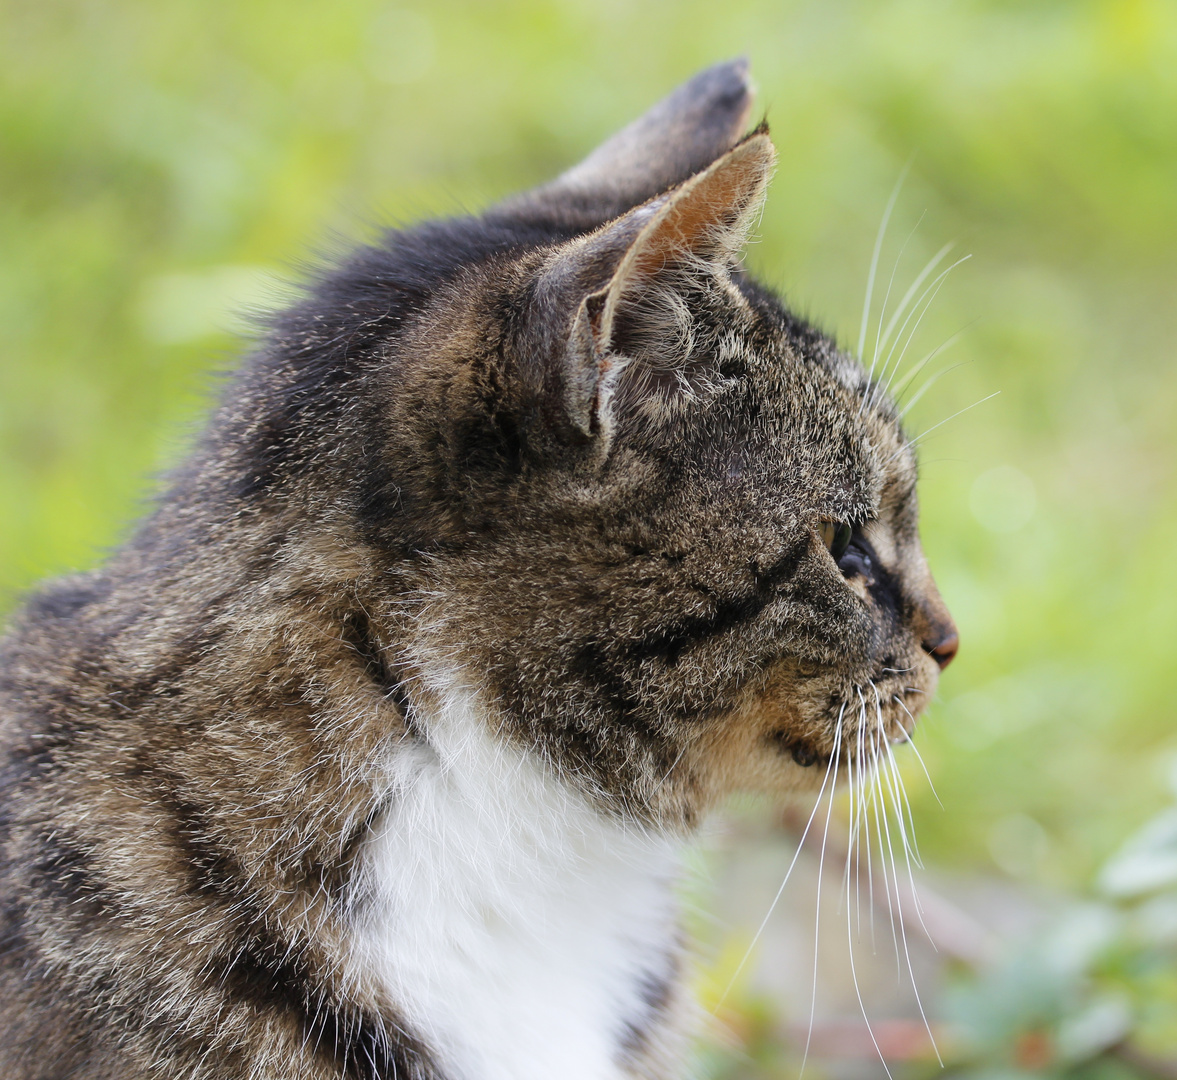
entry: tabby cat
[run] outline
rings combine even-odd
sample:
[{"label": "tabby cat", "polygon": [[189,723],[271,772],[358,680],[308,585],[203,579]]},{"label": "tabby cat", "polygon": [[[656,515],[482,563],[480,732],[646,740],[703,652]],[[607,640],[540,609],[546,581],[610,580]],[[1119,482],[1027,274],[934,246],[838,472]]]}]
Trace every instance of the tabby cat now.
[{"label": "tabby cat", "polygon": [[555,181],[482,213],[391,232],[315,278],[229,384],[207,430],[138,530],[103,568],[47,585],[29,599],[1,645],[0,1077],[103,1080],[590,1080],[679,1077],[692,1019],[674,889],[684,848],[702,818],[733,791],[813,789],[841,740],[903,740],[957,645],[917,540],[916,461],[893,408],[863,367],[744,274],[738,258],[774,170],[767,128],[747,132],[751,97],[743,61],[706,69]]}]

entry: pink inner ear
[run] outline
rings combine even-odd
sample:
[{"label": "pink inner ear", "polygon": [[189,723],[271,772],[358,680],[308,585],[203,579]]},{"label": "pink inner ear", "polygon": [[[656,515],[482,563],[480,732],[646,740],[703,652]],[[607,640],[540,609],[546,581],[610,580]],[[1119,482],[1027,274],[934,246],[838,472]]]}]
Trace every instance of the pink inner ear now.
[{"label": "pink inner ear", "polygon": [[636,241],[627,266],[623,266],[621,277],[627,272],[646,275],[657,272],[667,264],[691,258],[709,260],[732,258],[742,245],[746,225],[752,212],[762,199],[775,158],[775,152],[766,133],[756,133],[671,194],[669,205]]},{"label": "pink inner ear", "polygon": [[614,348],[625,335],[620,323],[656,347],[651,351],[662,357],[654,366],[668,369],[691,350],[692,322],[687,296],[691,279],[714,278],[733,266],[764,195],[776,154],[767,133],[761,129],[683,184],[643,205],[600,231],[595,242],[600,243],[614,233],[628,245],[609,282],[599,314],[593,309],[590,326],[599,351]]}]

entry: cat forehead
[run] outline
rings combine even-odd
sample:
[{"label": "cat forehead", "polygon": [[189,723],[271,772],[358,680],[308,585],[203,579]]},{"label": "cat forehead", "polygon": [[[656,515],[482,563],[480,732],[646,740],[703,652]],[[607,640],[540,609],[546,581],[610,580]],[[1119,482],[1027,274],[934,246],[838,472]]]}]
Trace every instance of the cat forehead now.
[{"label": "cat forehead", "polygon": [[892,443],[897,450],[906,440],[896,411],[883,390],[869,380],[868,374],[857,358],[839,348],[833,339],[793,317],[779,301],[772,297],[770,314],[765,315],[763,302],[751,320],[733,317],[731,327],[716,338],[713,360],[721,372],[734,364],[759,392],[795,408],[806,408],[823,413],[831,425],[848,426],[870,436],[872,441]]},{"label": "cat forehead", "polygon": [[[781,499],[799,510],[827,496],[834,500],[827,512],[859,516],[874,514],[885,501],[904,502],[914,488],[914,456],[889,404],[873,400],[865,375],[855,360],[837,351],[827,338],[800,341],[785,328],[768,333],[729,332],[717,343],[713,358],[715,383],[694,394],[684,389],[679,409],[669,410],[660,435],[651,436],[670,462],[691,458],[710,482],[746,480],[763,489],[777,491]],[[724,376],[735,367],[739,374]]]},{"label": "cat forehead", "polygon": [[[896,408],[855,357],[839,349],[828,336],[812,334],[797,335],[783,328],[776,330],[771,347],[757,346],[754,338],[725,340],[724,348],[747,359],[754,390],[765,398],[769,406],[767,413],[778,439],[801,444],[807,459],[824,474],[823,479],[871,503],[875,511],[907,505],[914,497],[918,471],[915,450],[904,430]],[[839,486],[836,470],[844,469]]]}]

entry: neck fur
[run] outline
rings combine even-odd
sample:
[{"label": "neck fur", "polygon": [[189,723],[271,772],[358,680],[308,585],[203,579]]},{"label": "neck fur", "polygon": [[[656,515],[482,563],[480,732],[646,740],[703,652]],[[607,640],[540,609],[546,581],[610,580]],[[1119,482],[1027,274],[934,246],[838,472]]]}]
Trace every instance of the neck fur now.
[{"label": "neck fur", "polygon": [[419,719],[427,738],[401,743],[388,762],[389,808],[375,826],[360,859],[369,903],[363,905],[359,935],[361,962],[382,983],[400,1012],[432,1049],[453,1080],[602,1080],[626,1076],[661,1022],[676,982],[679,954],[674,888],[683,842],[609,818],[533,756],[497,740],[475,695],[451,679],[439,695],[434,713]]}]

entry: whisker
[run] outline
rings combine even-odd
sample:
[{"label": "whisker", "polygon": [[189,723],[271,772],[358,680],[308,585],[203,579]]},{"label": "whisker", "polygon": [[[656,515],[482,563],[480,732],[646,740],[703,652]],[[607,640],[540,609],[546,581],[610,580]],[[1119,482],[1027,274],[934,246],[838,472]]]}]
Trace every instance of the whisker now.
[{"label": "whisker", "polygon": [[[969,260],[972,256],[966,255],[952,264],[939,274],[912,308],[904,322],[888,354],[879,377],[879,383],[882,384],[882,376],[890,364],[891,374],[884,385],[877,386],[871,397],[876,403],[887,391],[902,362],[904,356],[919,327],[943,285],[948,274],[962,263]],[[891,359],[908,324],[918,310],[919,315],[911,329],[895,362],[891,366]]]},{"label": "whisker", "polygon": [[[896,927],[896,914],[895,905],[899,904],[899,892],[898,879],[896,874],[886,802],[883,789],[882,770],[878,767],[879,757],[879,741],[882,733],[875,731],[875,754],[876,766],[873,785],[875,798],[874,810],[876,826],[879,835],[880,865],[884,879],[884,886],[887,890],[888,910],[891,923],[897,970],[897,981],[901,981],[902,966],[899,950],[899,936]],[[889,877],[887,856],[891,851],[891,872]],[[894,905],[892,901],[892,886],[894,890]]]},{"label": "whisker", "polygon": [[914,835],[914,822],[901,777],[898,773],[897,766],[891,746],[887,744],[886,748],[885,768],[887,775],[885,779],[895,811],[899,833],[905,856],[912,858],[919,867],[923,866]]},{"label": "whisker", "polygon": [[[854,838],[853,833],[853,802],[855,778],[854,759],[848,751],[846,762],[846,768],[848,791],[850,798],[850,812],[851,816],[848,831],[848,838],[845,863],[843,873],[843,887],[847,889],[850,876]],[[839,905],[842,901],[840,894]]]},{"label": "whisker", "polygon": [[857,354],[862,360],[869,319],[873,291],[881,249],[890,217],[911,166],[911,160],[902,170],[890,195],[877,233],[870,266],[861,322]]},{"label": "whisker", "polygon": [[[944,809],[944,805],[940,799],[925,762],[914,741],[914,732],[907,737],[906,745],[910,746],[918,761],[928,782],[930,789],[938,804]],[[893,695],[893,699],[907,714],[915,725],[915,718],[898,695]]]},{"label": "whisker", "polygon": [[948,337],[939,345],[924,355],[919,362],[912,366],[896,385],[893,395],[897,401],[901,400],[911,384],[919,374],[936,356],[952,347],[979,319],[979,317],[970,321]]},{"label": "whisker", "polygon": [[[886,741],[881,744],[886,751],[885,770],[887,774],[885,779],[890,795],[901,840],[914,902],[918,916],[926,934],[928,929],[923,925],[922,909],[915,886],[911,865],[912,857],[921,868],[922,863],[915,840],[915,830],[914,819],[901,774],[890,742]],[[881,731],[882,723],[881,700],[876,687],[872,684],[876,699],[876,712]]]},{"label": "whisker", "polygon": [[854,946],[848,916],[847,925],[848,953],[853,983],[860,1008],[868,1033],[879,1057],[880,1062],[889,1080],[893,1080],[893,1077],[871,1025],[858,981],[854,956]]},{"label": "whisker", "polygon": [[998,390],[960,410],[929,428],[916,437],[908,441],[907,445],[900,447],[888,460],[887,464],[894,460],[908,448],[914,446],[928,435],[951,420],[999,395],[1002,391]]},{"label": "whisker", "polygon": [[950,242],[942,247],[925,265],[905,294],[882,335],[882,348],[885,348],[898,321],[912,298],[929,275],[955,245],[955,242]]},{"label": "whisker", "polygon": [[[802,850],[806,838],[820,806],[823,795],[832,772],[835,778],[835,782],[831,790],[831,800],[836,783],[835,759],[831,756],[816,800],[797,845],[796,850],[779,887],[762,921],[722,994],[712,1011],[716,1013],[726,1000],[740,974],[751,956],[771,917],[781,897]],[[845,705],[839,715],[835,735],[835,747],[840,739],[842,716]]]},{"label": "whisker", "polygon": [[[846,882],[847,900],[847,934],[848,954],[852,979],[860,1009],[869,1035],[877,1053],[881,1064],[889,1080],[893,1080],[892,1075],[872,1027],[862,994],[857,974],[854,952],[854,939],[849,912],[849,878]],[[863,782],[862,777],[864,729],[864,724],[860,723],[857,731],[858,743],[856,756],[858,761],[859,788],[862,789]],[[857,818],[851,831],[851,844],[856,834]],[[859,921],[859,932],[861,927]]]},{"label": "whisker", "polygon": [[816,995],[818,964],[818,951],[820,936],[820,913],[821,891],[825,854],[836,786],[837,768],[840,757],[843,729],[842,720],[844,709],[839,713],[839,719],[835,732],[835,740],[833,758],[835,783],[831,785],[818,868],[815,913],[815,937],[811,1010],[806,1043],[798,1079],[803,1075],[811,1044],[816,1008]]},{"label": "whisker", "polygon": [[[889,823],[888,809],[885,797],[886,787],[886,780],[882,776],[884,770],[880,764],[879,773],[881,778],[880,785],[880,790],[884,795],[883,799],[884,827],[887,838],[887,848],[885,854],[889,860],[891,869],[892,881],[895,887],[895,899],[898,916],[897,920],[904,953],[910,964],[902,911],[902,895],[899,885],[899,875]],[[902,974],[902,965],[897,963],[897,977],[901,982]]]},{"label": "whisker", "polygon": [[[864,753],[864,727],[860,722],[857,726],[856,765],[858,783],[856,789],[852,788],[852,799],[853,817],[851,833],[852,841],[855,845],[855,898],[858,935],[861,939],[861,828],[863,813],[865,808],[864,787],[865,782],[864,771],[867,766]],[[869,831],[867,831],[867,841],[869,850]]]},{"label": "whisker", "polygon": [[[872,955],[877,954],[874,911],[875,895],[873,880],[873,866],[869,817],[866,826],[866,845],[868,888],[868,896],[870,903],[870,924]],[[863,787],[862,812],[865,818],[868,814],[869,804],[872,797],[872,789],[864,782]],[[868,774],[872,774],[875,767],[875,755],[872,749],[869,754],[868,769]],[[859,727],[862,739],[865,745],[865,723],[860,721]]]},{"label": "whisker", "polygon": [[[891,882],[888,873],[885,852],[883,828],[885,824],[885,817],[880,814],[880,803],[885,814],[885,803],[882,803],[878,765],[878,745],[879,732],[873,732],[872,760],[875,766],[871,774],[870,803],[880,855],[880,866],[887,903],[897,967],[898,972],[900,962],[898,940],[895,924],[895,912],[892,900]],[[856,687],[860,698],[860,721],[865,727],[866,719],[866,705],[860,689]],[[871,885],[873,894],[873,876]]]},{"label": "whisker", "polygon": [[856,734],[857,744],[852,755],[847,753],[847,769],[850,792],[850,820],[847,853],[846,888],[849,889],[849,879],[852,861],[854,880],[854,906],[858,933],[861,937],[861,836],[862,796],[864,780],[864,760],[862,752],[862,725],[858,724]]},{"label": "whisker", "polygon": [[669,777],[681,761],[686,751],[685,745],[680,751],[676,758],[669,768],[656,785],[651,793],[651,798],[658,793]]},{"label": "whisker", "polygon": [[907,414],[934,385],[944,376],[962,367],[972,363],[973,359],[966,359],[932,374],[921,386],[899,413],[900,419],[904,418]]},{"label": "whisker", "polygon": [[[915,842],[915,832],[914,821],[901,777],[898,772],[896,760],[889,739],[885,744],[887,762],[891,769],[892,800],[895,805],[896,813],[906,858],[910,851],[918,866],[923,866]],[[883,724],[880,696],[877,687],[872,682],[876,703],[876,715],[881,729]],[[906,821],[902,809],[896,799],[895,790],[896,784],[902,796],[903,803],[906,807],[907,816]],[[910,845],[906,825],[910,823]]]},{"label": "whisker", "polygon": [[[917,981],[915,977],[909,949],[904,921],[900,916],[900,928],[908,972],[916,1002],[923,1022],[939,1064],[943,1067],[943,1061],[919,994]],[[892,804],[894,808],[903,840],[904,854],[913,903],[921,926],[935,949],[935,944],[924,922],[914,879],[906,836],[904,834],[903,813],[892,789]],[[886,744],[888,758],[894,781],[902,787],[902,781],[898,775],[890,745]],[[890,854],[893,872],[897,875],[894,852],[892,848]],[[897,902],[902,903],[897,891]]]},{"label": "whisker", "polygon": [[[908,245],[924,216],[923,213],[901,246],[894,262],[880,311],[872,357],[871,369],[872,373],[879,354],[886,346],[886,337],[882,334],[883,326],[883,319],[899,265],[903,255]],[[887,329],[895,322],[895,315]],[[864,404],[860,402],[860,414]],[[905,296],[904,301],[904,306],[909,297]]]},{"label": "whisker", "polygon": [[911,863],[911,859],[905,849],[905,862],[907,870],[908,881],[911,892],[911,896],[919,924],[934,951],[939,952],[939,947],[925,924],[923,916],[923,907],[915,881]]}]

